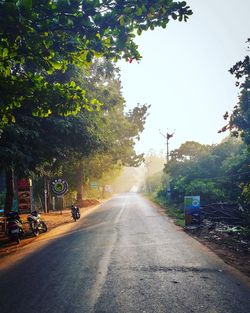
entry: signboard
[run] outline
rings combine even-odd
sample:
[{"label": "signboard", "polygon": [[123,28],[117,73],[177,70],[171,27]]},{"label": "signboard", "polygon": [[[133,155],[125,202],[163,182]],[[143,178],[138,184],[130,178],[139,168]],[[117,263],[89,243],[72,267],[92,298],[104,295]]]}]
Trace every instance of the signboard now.
[{"label": "signboard", "polygon": [[98,182],[91,182],[90,184],[90,188],[93,189],[98,189],[98,185],[99,187]]},{"label": "signboard", "polygon": [[18,204],[18,208],[20,213],[26,213],[31,211],[31,186],[30,179],[26,178],[21,179],[17,180],[17,186]]},{"label": "signboard", "polygon": [[185,220],[185,224],[186,226],[190,226],[199,225],[200,223],[200,196],[185,196],[184,199]]},{"label": "signboard", "polygon": [[51,190],[55,195],[59,196],[63,196],[68,190],[68,185],[67,181],[62,178],[57,178],[52,181],[50,185],[51,189]]},{"label": "signboard", "polygon": [[4,215],[4,208],[6,192],[5,179],[5,177],[4,173],[0,171],[0,216],[3,215]]}]

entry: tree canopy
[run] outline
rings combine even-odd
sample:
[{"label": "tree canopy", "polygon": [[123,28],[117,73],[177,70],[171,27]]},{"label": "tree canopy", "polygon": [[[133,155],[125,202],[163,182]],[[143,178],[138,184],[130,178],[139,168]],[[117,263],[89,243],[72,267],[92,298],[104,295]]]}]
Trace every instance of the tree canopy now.
[{"label": "tree canopy", "polygon": [[28,106],[32,108],[32,113],[37,116],[66,115],[79,112],[82,107],[89,109],[97,104],[97,100],[86,97],[86,90],[80,87],[72,80],[62,83],[54,79],[52,84],[48,82],[47,76],[58,70],[65,71],[70,64],[87,68],[92,62],[94,58],[103,57],[114,60],[122,58],[129,60],[140,60],[141,56],[134,41],[135,31],[139,34],[149,29],[153,29],[158,26],[165,27],[171,18],[186,21],[192,13],[185,1],[177,2],[170,0],[146,1],[128,0],[124,1],[78,0],[1,0],[0,5],[0,91],[2,96],[0,102],[1,127],[7,123],[15,121],[14,109],[23,106]]},{"label": "tree canopy", "polygon": [[[228,121],[227,125],[223,127],[221,131],[229,130],[233,136],[241,136],[248,146],[250,146],[250,58],[248,54],[243,60],[236,63],[229,71],[233,75],[235,76],[236,80],[236,85],[240,90],[240,94],[238,104],[236,104],[234,108],[232,113],[230,115],[227,111],[224,116],[224,119]],[[250,44],[250,38],[246,42]]]}]

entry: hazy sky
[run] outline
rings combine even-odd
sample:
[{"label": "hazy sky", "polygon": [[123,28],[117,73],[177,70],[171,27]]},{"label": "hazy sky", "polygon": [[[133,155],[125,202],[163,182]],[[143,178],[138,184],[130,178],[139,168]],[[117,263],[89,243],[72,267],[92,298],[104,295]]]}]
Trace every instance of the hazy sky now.
[{"label": "hazy sky", "polygon": [[136,148],[137,152],[146,152],[150,149],[157,151],[166,151],[165,139],[159,134],[159,128],[163,133],[175,131],[175,135],[170,142],[170,149],[178,148],[181,144],[188,140],[194,140],[205,144],[219,143],[226,135],[216,133],[225,123],[223,116],[226,110],[231,110],[237,102],[238,91],[235,85],[235,79],[228,71],[236,62],[242,59],[247,53],[245,41],[250,37],[250,0],[186,0],[194,12],[187,23],[174,21],[170,22],[166,29],[158,29],[146,32],[135,40],[143,57],[142,61],[129,63],[125,62],[120,63],[123,94],[129,109],[139,103],[146,103],[151,104],[150,115],[147,120],[146,127]]}]

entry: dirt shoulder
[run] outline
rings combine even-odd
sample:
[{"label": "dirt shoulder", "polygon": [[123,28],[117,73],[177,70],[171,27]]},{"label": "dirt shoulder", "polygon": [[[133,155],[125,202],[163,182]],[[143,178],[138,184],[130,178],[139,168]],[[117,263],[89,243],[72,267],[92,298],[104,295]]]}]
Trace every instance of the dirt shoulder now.
[{"label": "dirt shoulder", "polygon": [[248,236],[245,236],[240,233],[235,231],[235,233],[216,231],[216,228],[212,229],[207,229],[202,227],[195,231],[185,231],[190,235],[201,243],[206,246],[216,254],[226,263],[237,269],[249,277],[250,277],[250,241]]},{"label": "dirt shoulder", "polygon": [[[250,278],[250,241],[249,234],[245,234],[233,227],[228,227],[225,225],[215,224],[211,225],[210,223],[206,224],[206,223],[201,227],[195,230],[186,230],[182,227],[178,225],[178,220],[175,219],[168,215],[166,210],[157,204],[145,197],[145,199],[151,202],[155,207],[162,215],[166,215],[179,227],[189,235],[207,247],[211,250],[217,255],[227,264],[235,268]],[[226,227],[230,231],[224,231]]]},{"label": "dirt shoulder", "polygon": [[[27,221],[27,214],[21,214],[20,216],[23,223],[23,227],[25,231],[25,235],[21,240],[20,244],[17,245],[15,242],[11,242],[10,240],[3,231],[0,231],[0,258],[1,258],[16,251],[18,246],[18,249],[23,247],[29,244],[44,235],[40,234],[38,237],[34,237],[29,228]],[[45,222],[48,228],[48,232],[62,225],[73,223],[70,209],[66,209],[61,212],[57,211],[46,213],[41,213],[41,217]],[[95,201],[87,203],[85,207],[80,208],[82,218],[88,212],[96,208],[100,205],[105,202],[105,200],[101,201]]]}]

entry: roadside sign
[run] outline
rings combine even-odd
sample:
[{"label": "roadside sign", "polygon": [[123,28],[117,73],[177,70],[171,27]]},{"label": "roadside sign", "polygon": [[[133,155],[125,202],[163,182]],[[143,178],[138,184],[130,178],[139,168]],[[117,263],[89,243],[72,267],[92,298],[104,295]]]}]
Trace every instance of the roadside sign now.
[{"label": "roadside sign", "polygon": [[57,178],[52,181],[51,182],[50,186],[53,193],[58,196],[63,196],[68,190],[68,185],[67,181],[62,178]]},{"label": "roadside sign", "polygon": [[90,182],[90,188],[93,189],[98,189],[99,184],[97,183],[99,182],[92,181],[94,182]]},{"label": "roadside sign", "polygon": [[200,196],[185,196],[184,199],[185,220],[185,224],[186,226],[190,226],[199,225],[200,223]]},{"label": "roadside sign", "polygon": [[30,179],[26,178],[21,179],[17,180],[17,186],[18,204],[18,208],[20,213],[26,213],[31,211],[31,183]]}]

